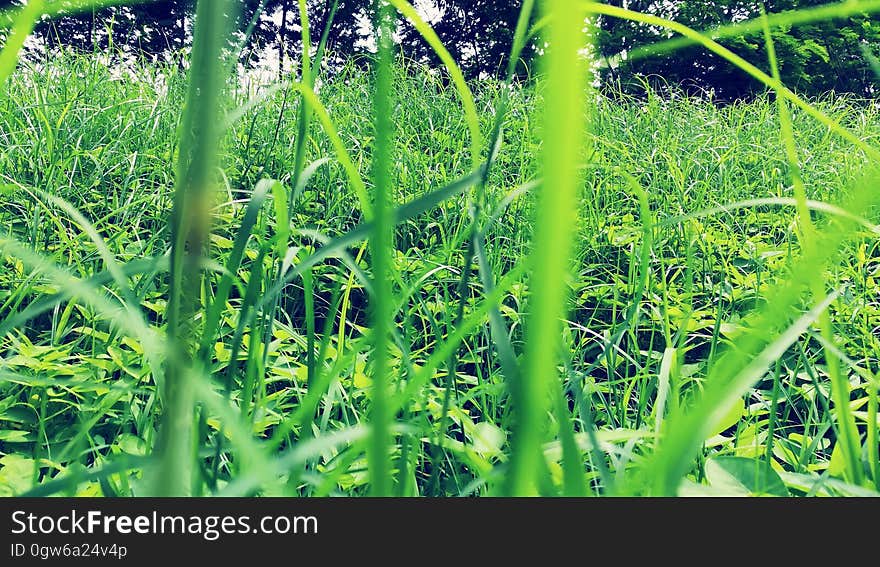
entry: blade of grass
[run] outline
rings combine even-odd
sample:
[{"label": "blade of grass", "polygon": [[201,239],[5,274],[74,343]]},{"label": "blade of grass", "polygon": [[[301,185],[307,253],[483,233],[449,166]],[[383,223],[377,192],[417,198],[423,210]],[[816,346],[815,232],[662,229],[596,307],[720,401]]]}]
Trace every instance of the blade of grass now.
[{"label": "blade of grass", "polygon": [[508,473],[504,490],[507,495],[538,494],[541,472],[545,466],[542,445],[553,380],[559,380],[556,356],[561,346],[558,341],[567,304],[567,283],[569,276],[579,181],[578,166],[585,139],[584,111],[588,88],[586,65],[580,53],[585,46],[582,21],[570,14],[576,3],[565,0],[546,0],[545,12],[554,18],[547,37],[549,47],[546,63],[547,82],[545,99],[543,164],[544,180],[537,208],[531,258],[530,296],[522,377],[511,393],[517,411]]},{"label": "blade of grass", "polygon": [[[714,370],[707,379],[707,384],[697,403],[683,413],[674,413],[664,425],[665,433],[657,457],[657,467],[651,470],[657,495],[672,496],[676,494],[679,482],[687,471],[688,461],[681,453],[692,454],[718,421],[724,418],[733,403],[743,395],[747,389],[765,373],[768,366],[780,357],[816,320],[819,316],[838,296],[835,291],[798,319],[757,354],[751,355],[751,349],[731,351],[712,366]],[[733,374],[724,368],[734,367],[739,371],[730,379],[722,379],[723,374]],[[684,448],[685,439],[689,446]]]},{"label": "blade of grass", "polygon": [[31,0],[15,15],[11,33],[6,38],[3,48],[0,52],[0,99],[5,96],[6,83],[18,64],[18,56],[25,42],[32,32],[44,9],[45,0]]},{"label": "blade of grass", "polygon": [[[841,446],[846,464],[844,479],[859,486],[862,482],[861,454],[858,430],[850,409],[850,389],[848,380],[841,372],[839,358],[828,348],[824,350],[828,374],[831,382],[832,397],[837,410],[837,433],[841,440]],[[777,96],[777,103],[782,140],[790,169],[797,210],[797,222],[800,229],[799,239],[805,255],[811,255],[816,245],[816,230],[812,222],[808,206],[806,189],[801,173],[791,117],[786,99]],[[775,48],[767,18],[762,5],[763,32],[773,79],[781,84]],[[819,316],[818,323],[823,339],[830,344],[835,344],[830,314],[824,310]],[[811,280],[811,291],[814,301],[818,301],[825,293],[825,284],[823,276]]]},{"label": "blade of grass", "polygon": [[[281,183],[271,180],[262,180],[257,185],[251,197],[233,243],[233,247],[226,264],[226,270],[217,285],[214,297],[206,311],[204,324],[199,349],[199,357],[204,364],[208,363],[213,347],[214,341],[219,331],[219,321],[228,300],[232,285],[242,261],[248,241],[251,237],[258,218],[259,213],[270,190],[274,192]],[[282,226],[289,226],[288,222]],[[284,245],[286,251],[286,238]]]},{"label": "blade of grass", "polygon": [[390,6],[377,0],[375,10],[378,51],[376,66],[376,82],[373,97],[373,117],[375,144],[371,171],[374,185],[373,210],[373,229],[370,236],[370,250],[372,263],[374,294],[371,299],[370,311],[372,326],[370,333],[372,348],[372,404],[370,414],[371,429],[367,452],[371,496],[388,496],[392,494],[393,479],[389,452],[392,441],[389,431],[393,417],[388,406],[388,393],[391,370],[388,352],[390,331],[393,324],[391,280],[391,254],[394,222],[390,210],[390,201],[392,193],[394,126],[392,118],[392,61],[393,31],[396,27]]},{"label": "blade of grass", "polygon": [[223,85],[221,52],[226,32],[227,16],[232,4],[226,0],[200,0],[197,4],[191,66],[186,103],[180,130],[179,154],[172,221],[171,274],[168,294],[167,333],[171,351],[168,363],[163,398],[167,408],[157,449],[160,465],[155,478],[154,491],[158,496],[184,495],[190,486],[192,434],[192,390],[186,379],[198,337],[195,321],[201,307],[202,272],[200,260],[208,240],[211,204],[219,140],[220,94]]}]

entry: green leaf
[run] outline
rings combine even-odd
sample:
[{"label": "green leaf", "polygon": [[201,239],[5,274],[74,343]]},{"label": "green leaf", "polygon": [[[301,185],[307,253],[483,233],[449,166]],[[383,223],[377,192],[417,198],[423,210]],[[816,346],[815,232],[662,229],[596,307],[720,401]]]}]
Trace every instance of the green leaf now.
[{"label": "green leaf", "polygon": [[487,422],[480,422],[475,425],[472,436],[474,452],[483,457],[488,458],[499,455],[503,446],[506,441],[506,433],[494,424]]},{"label": "green leaf", "polygon": [[836,443],[832,451],[828,466],[828,472],[831,476],[843,478],[846,467],[846,463],[841,443]]},{"label": "green leaf", "polygon": [[115,444],[125,453],[130,455],[141,456],[146,454],[146,444],[144,440],[130,433],[122,433],[117,439]]},{"label": "green leaf", "polygon": [[818,476],[786,472],[782,472],[780,475],[788,486],[807,494],[814,494],[818,496],[829,496],[836,497],[840,496],[849,497],[880,497],[880,493],[866,488],[853,485],[840,480],[824,476]]},{"label": "green leaf", "polygon": [[27,442],[31,440],[28,432],[21,430],[0,430],[0,441],[7,442]]},{"label": "green leaf", "polygon": [[723,491],[732,496],[760,495],[781,496],[789,496],[787,488],[777,473],[766,462],[742,457],[723,456],[709,459],[706,463],[705,468],[706,477],[712,487]]},{"label": "green leaf", "polygon": [[742,398],[738,398],[733,404],[728,412],[715,423],[711,433],[707,438],[713,437],[733,426],[741,419],[745,411],[745,404]]},{"label": "green leaf", "polygon": [[802,52],[808,55],[811,54],[816,56],[826,63],[830,63],[830,57],[827,48],[816,41],[808,38],[802,45]]},{"label": "green leaf", "polygon": [[26,491],[32,487],[32,482],[34,471],[35,461],[17,454],[9,454],[0,459],[0,497],[5,497],[18,495]]}]

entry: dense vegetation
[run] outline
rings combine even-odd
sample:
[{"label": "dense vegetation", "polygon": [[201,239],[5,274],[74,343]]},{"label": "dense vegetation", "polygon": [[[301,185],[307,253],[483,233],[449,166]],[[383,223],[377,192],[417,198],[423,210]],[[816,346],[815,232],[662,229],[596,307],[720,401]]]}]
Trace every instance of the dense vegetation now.
[{"label": "dense vegetation", "polygon": [[[679,0],[671,3],[652,0],[612,0],[606,4],[660,17],[712,34],[720,43],[749,62],[762,68],[769,58],[761,27],[736,28],[733,34],[722,33],[732,24],[760,17],[762,9],[780,16],[783,25],[771,29],[781,77],[786,85],[805,95],[816,96],[831,90],[863,96],[876,96],[876,79],[865,53],[876,55],[876,46],[880,40],[880,21],[876,18],[877,1],[871,0],[827,6],[827,0]],[[594,41],[603,67],[599,73],[611,89],[639,93],[646,80],[656,89],[669,85],[695,93],[712,92],[716,99],[726,101],[751,97],[764,91],[765,85],[744,73],[728,60],[680,39],[656,47],[673,35],[665,25],[597,15]],[[191,46],[194,0],[153,0],[116,7],[98,8],[41,22],[34,32],[50,46],[62,45],[89,53],[122,46],[150,56],[170,57]],[[412,3],[428,17],[435,33],[468,78],[504,77],[523,0],[418,0]],[[252,32],[240,53],[242,61],[254,65],[267,58],[297,62],[302,52],[303,36],[298,21],[298,0],[238,0],[241,8],[235,28]],[[323,65],[332,72],[355,56],[371,53],[375,44],[370,40],[372,0],[305,0],[313,31],[327,28],[329,55]],[[409,20],[399,19],[396,38],[405,57],[435,66],[443,61]],[[517,72],[524,80],[537,72],[542,39],[536,36],[523,47]],[[789,23],[818,10],[825,15],[793,26]],[[0,6],[21,4],[21,0],[0,0]],[[535,11],[531,23],[541,20]]]},{"label": "dense vegetation", "polygon": [[[89,55],[60,55],[48,63],[21,65],[0,97],[0,250],[0,494],[261,494],[265,495],[678,494],[868,495],[879,489],[877,373],[880,368],[880,220],[872,193],[880,125],[875,104],[834,94],[806,103],[788,91],[725,106],[675,93],[603,96],[570,79],[583,40],[577,20],[549,26],[554,51],[541,79],[528,86],[490,78],[464,85],[452,64],[447,73],[395,58],[384,40],[369,72],[356,64],[321,82],[307,64],[302,81],[268,85],[244,76],[229,81],[222,97],[218,22],[200,12],[192,72],[148,61],[117,67]],[[566,2],[548,2],[548,14],[563,14]]]}]

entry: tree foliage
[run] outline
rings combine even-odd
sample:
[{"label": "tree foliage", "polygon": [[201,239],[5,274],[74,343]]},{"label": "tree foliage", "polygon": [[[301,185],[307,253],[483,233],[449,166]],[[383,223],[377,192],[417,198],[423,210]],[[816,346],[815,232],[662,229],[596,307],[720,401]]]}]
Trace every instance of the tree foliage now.
[{"label": "tree foliage", "polygon": [[[865,58],[863,49],[876,50],[880,45],[880,19],[866,13],[848,18],[814,24],[775,28],[771,34],[779,60],[781,77],[789,87],[806,94],[818,94],[832,90],[866,96],[875,96],[876,79]],[[663,82],[683,87],[687,90],[711,90],[719,100],[747,97],[763,90],[762,86],[716,56],[695,45],[667,54],[625,62],[606,73],[626,85],[638,77],[645,77],[651,82]],[[709,29],[761,16],[761,2],[744,0],[717,1],[709,0],[690,0],[682,2],[667,2],[648,0],[616,0],[607,3],[661,16],[700,30]],[[635,48],[668,39],[672,34],[661,28],[627,21],[603,18],[600,23],[599,41],[602,53],[607,56],[628,52]],[[722,44],[759,68],[769,70],[765,39],[760,32],[719,40]],[[826,0],[765,0],[767,12],[775,13],[827,4]]]},{"label": "tree foliage", "polygon": [[[865,50],[880,51],[880,21],[875,15],[859,14],[846,19],[775,29],[772,34],[784,83],[805,94],[817,94],[831,90],[875,97],[876,79],[865,57]],[[645,82],[672,85],[690,91],[712,92],[718,100],[749,97],[764,88],[723,60],[695,46],[636,60],[617,57],[639,47],[668,39],[672,34],[663,28],[602,16],[598,21],[597,48],[608,60],[621,62],[603,70],[605,79],[628,89]],[[57,18],[42,23],[38,29],[50,47],[62,44],[82,50],[106,49],[110,43],[126,46],[148,54],[165,54],[187,48],[193,0],[154,0],[150,3],[99,10],[74,17]],[[496,74],[506,66],[521,0],[416,0],[444,44],[470,78]],[[268,56],[273,60],[299,57],[303,47],[297,0],[242,0],[237,29],[244,30],[260,7],[264,8],[242,57],[251,64]],[[330,15],[334,15],[329,36],[326,63],[331,69],[358,54],[370,53],[374,48],[369,13],[373,0],[306,0],[314,44],[318,40]],[[610,4],[667,18],[701,30],[759,17],[762,3],[754,0],[688,0],[673,2],[658,0],[610,0]],[[722,44],[762,69],[768,68],[764,37],[760,32],[721,40]],[[436,65],[437,57],[411,24],[400,20],[397,34],[404,56]],[[764,0],[768,12],[780,12],[824,4],[826,0]],[[522,70],[525,75],[539,46],[537,40],[524,51]],[[17,4],[22,0],[0,0],[0,5]]]}]

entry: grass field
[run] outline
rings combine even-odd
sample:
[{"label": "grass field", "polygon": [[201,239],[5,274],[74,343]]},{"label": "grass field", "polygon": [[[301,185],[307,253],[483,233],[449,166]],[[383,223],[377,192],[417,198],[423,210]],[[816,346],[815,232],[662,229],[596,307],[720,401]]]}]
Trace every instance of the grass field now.
[{"label": "grass field", "polygon": [[[731,105],[648,92],[638,97],[594,92],[577,50],[585,44],[577,18],[552,19],[545,28],[552,45],[540,79],[528,86],[496,79],[464,84],[451,61],[442,73],[404,61],[382,42],[371,71],[355,62],[333,77],[317,78],[315,60],[301,69],[300,82],[228,81],[217,56],[223,26],[199,11],[192,72],[146,62],[115,68],[90,55],[60,55],[48,63],[20,62],[0,96],[0,259],[0,495],[528,495],[876,495],[880,487],[877,372],[880,367],[880,216],[874,203],[880,112],[873,103],[835,96],[805,102],[789,91]],[[548,15],[566,13],[568,1],[544,2]],[[408,3],[390,3],[410,17]],[[775,88],[772,62],[765,79]]]}]

